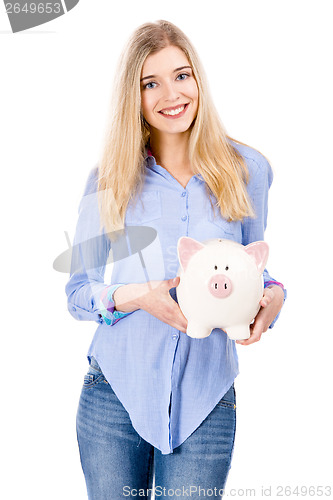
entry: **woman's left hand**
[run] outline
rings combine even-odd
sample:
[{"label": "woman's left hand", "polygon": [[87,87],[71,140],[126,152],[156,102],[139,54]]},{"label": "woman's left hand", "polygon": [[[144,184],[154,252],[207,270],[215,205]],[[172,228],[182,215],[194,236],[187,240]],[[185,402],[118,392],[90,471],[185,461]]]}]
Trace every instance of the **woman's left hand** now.
[{"label": "woman's left hand", "polygon": [[271,285],[264,289],[264,293],[260,303],[261,307],[254,321],[250,326],[250,337],[245,340],[238,340],[235,342],[244,345],[249,345],[260,340],[262,334],[266,331],[281,309],[283,304],[284,297],[284,293],[281,287],[277,285]]}]

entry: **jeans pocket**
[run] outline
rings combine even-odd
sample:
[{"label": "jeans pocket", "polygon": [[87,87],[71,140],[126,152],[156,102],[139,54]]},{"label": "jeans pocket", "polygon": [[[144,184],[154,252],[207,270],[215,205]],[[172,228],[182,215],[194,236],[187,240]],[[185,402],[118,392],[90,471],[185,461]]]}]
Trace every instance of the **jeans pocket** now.
[{"label": "jeans pocket", "polygon": [[228,408],[235,410],[236,410],[236,396],[234,387],[233,383],[232,385],[217,404],[217,406]]},{"label": "jeans pocket", "polygon": [[100,369],[95,366],[90,365],[88,371],[84,376],[83,388],[90,388],[95,386],[101,382],[103,382],[103,380],[106,384],[107,382],[103,373]]}]

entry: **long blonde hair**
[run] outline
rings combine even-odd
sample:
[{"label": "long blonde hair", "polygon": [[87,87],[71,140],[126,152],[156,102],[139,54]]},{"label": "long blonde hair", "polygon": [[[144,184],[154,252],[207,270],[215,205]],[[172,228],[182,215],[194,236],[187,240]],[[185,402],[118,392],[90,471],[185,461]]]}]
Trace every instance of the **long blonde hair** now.
[{"label": "long blonde hair", "polygon": [[138,27],[127,42],[119,59],[111,100],[110,118],[99,164],[98,185],[98,196],[101,225],[112,240],[112,232],[123,228],[127,204],[138,195],[142,188],[145,172],[145,150],[150,134],[149,126],[141,114],[141,102],[140,79],[143,64],[148,56],[170,45],[176,46],[183,51],[192,67],[194,77],[198,85],[199,99],[197,115],[191,126],[189,142],[189,159],[194,174],[201,174],[208,188],[208,192],[214,195],[222,216],[229,220],[241,220],[245,217],[254,215],[246,187],[249,175],[245,161],[238,151],[229,143],[227,139],[240,143],[226,134],[210,95],[205,73],[195,49],[184,33],[176,25],[164,20],[149,22]]}]

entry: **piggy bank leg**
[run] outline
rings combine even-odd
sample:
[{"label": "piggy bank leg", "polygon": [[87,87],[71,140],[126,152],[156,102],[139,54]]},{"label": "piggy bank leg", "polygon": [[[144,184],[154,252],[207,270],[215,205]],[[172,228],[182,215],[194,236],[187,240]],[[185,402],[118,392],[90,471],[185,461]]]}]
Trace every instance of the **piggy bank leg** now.
[{"label": "piggy bank leg", "polygon": [[194,322],[188,321],[187,329],[186,331],[187,335],[193,338],[204,338],[209,336],[212,330],[206,326],[205,325],[201,325],[196,322]]},{"label": "piggy bank leg", "polygon": [[236,326],[229,327],[225,329],[226,332],[229,338],[233,340],[244,340],[249,338],[250,336],[250,329],[248,325],[234,325]]}]

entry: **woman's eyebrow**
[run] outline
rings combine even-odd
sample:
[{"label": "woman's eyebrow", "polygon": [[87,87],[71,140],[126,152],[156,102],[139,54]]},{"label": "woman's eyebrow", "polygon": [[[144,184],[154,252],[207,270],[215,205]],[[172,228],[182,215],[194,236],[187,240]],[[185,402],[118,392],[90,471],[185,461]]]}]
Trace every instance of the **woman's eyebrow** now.
[{"label": "woman's eyebrow", "polygon": [[[178,71],[183,69],[188,68],[192,69],[192,67],[190,66],[184,66],[177,68],[173,71],[174,73]],[[156,78],[156,75],[148,75],[150,76],[146,76],[140,79],[140,83],[141,82],[146,79],[152,78]]]}]

